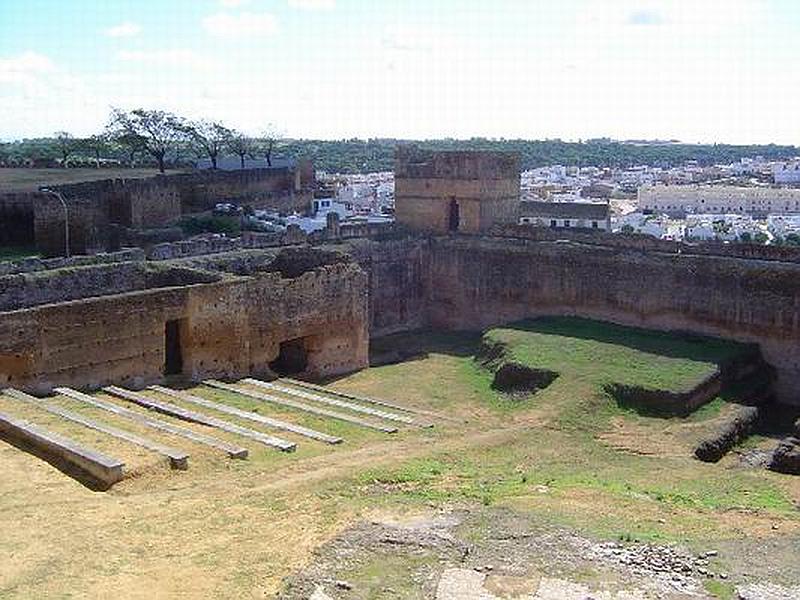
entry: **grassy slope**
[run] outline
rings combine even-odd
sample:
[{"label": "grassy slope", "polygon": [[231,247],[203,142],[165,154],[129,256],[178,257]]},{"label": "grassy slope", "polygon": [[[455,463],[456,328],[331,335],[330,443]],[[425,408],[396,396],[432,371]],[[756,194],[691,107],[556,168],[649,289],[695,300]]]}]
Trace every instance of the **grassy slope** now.
[{"label": "grassy slope", "polygon": [[692,388],[716,370],[716,364],[732,357],[743,350],[740,344],[709,338],[681,338],[673,335],[619,326],[582,319],[553,317],[520,322],[505,328],[494,329],[487,334],[487,338],[507,344],[512,358],[523,363],[563,373],[571,378],[599,385],[612,382],[647,388],[681,392]]},{"label": "grassy slope", "polygon": [[[429,343],[434,352],[418,360],[411,376],[409,363],[374,368],[348,379],[348,387],[368,393],[383,381],[413,389],[421,385],[432,398],[438,394],[451,410],[473,411],[473,401],[482,407],[476,412],[522,425],[531,422],[506,443],[493,448],[477,447],[466,452],[433,454],[397,468],[382,468],[362,474],[357,492],[386,499],[386,494],[410,501],[470,499],[485,503],[508,502],[552,514],[611,537],[635,536],[644,539],[696,539],[730,533],[726,520],[708,520],[707,513],[741,510],[796,517],[791,495],[780,485],[787,479],[763,471],[730,471],[719,465],[703,465],[692,459],[681,430],[700,430],[728,411],[728,397],[719,397],[686,419],[649,418],[619,407],[602,392],[602,384],[611,381],[676,390],[686,389],[715,370],[716,364],[743,350],[739,344],[707,338],[686,338],[572,318],[550,318],[520,323],[490,331],[488,337],[508,343],[514,359],[562,373],[552,385],[524,402],[513,401],[490,389],[491,375],[476,365],[469,351],[477,348],[477,338],[469,334],[452,334],[449,347],[446,334],[431,334]],[[639,429],[643,437],[663,438],[662,444],[673,445],[668,456],[642,456],[619,452],[598,439],[614,420]],[[421,352],[420,338],[402,335],[380,341],[381,346],[399,345]],[[590,497],[605,510],[582,512],[587,506],[570,502],[579,496]],[[641,515],[671,513],[672,517],[663,524]]]}]

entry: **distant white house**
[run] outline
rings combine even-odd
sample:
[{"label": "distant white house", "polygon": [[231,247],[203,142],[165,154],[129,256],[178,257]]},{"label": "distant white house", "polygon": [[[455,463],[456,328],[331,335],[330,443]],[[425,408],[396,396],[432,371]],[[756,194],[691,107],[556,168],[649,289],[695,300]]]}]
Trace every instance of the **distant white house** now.
[{"label": "distant white house", "polygon": [[633,212],[613,219],[612,229],[616,232],[622,231],[625,228],[631,228],[633,232],[652,236],[660,239],[679,240],[683,238],[684,234],[684,221],[669,218],[667,215],[646,215],[640,212]]},{"label": "distant white house", "polygon": [[522,201],[520,205],[518,223],[555,228],[578,228],[611,231],[609,203],[579,202],[556,202]]},{"label": "distant white house", "polygon": [[741,238],[743,234],[755,235],[762,230],[756,221],[749,217],[735,214],[722,215],[714,214],[687,215],[685,232],[687,238],[699,240],[710,240],[735,241]]},{"label": "distant white house", "polygon": [[773,164],[773,179],[775,184],[800,184],[800,160],[786,162]]}]

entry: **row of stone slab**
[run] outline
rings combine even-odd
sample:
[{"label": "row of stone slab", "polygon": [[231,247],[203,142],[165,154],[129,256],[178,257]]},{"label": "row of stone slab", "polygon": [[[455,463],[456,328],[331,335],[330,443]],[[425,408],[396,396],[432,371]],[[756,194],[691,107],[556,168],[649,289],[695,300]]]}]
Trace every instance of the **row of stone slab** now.
[{"label": "row of stone slab", "polygon": [[[419,421],[417,411],[379,400],[352,395],[292,379],[267,382],[249,378],[242,381],[248,385],[281,394],[280,396],[213,380],[205,381],[205,385],[262,401],[388,433],[395,433],[398,427],[299,401],[301,399],[358,413],[381,420],[429,428],[431,423]],[[124,477],[124,463],[36,425],[9,415],[0,414],[0,430],[87,473],[104,487],[109,487]],[[102,390],[110,395],[175,418],[232,433],[285,452],[292,452],[297,448],[295,443],[167,402],[115,386],[108,386]],[[146,427],[178,436],[223,451],[231,458],[245,459],[248,455],[248,449],[207,435],[65,387],[53,390],[58,394],[133,421]],[[20,401],[27,402],[62,418],[163,455],[168,459],[172,468],[183,469],[188,467],[188,453],[122,429],[100,422],[14,389],[5,389],[3,393]],[[274,418],[211,401],[196,395],[160,386],[150,386],[150,390],[166,396],[329,444],[340,444],[342,438]]]}]

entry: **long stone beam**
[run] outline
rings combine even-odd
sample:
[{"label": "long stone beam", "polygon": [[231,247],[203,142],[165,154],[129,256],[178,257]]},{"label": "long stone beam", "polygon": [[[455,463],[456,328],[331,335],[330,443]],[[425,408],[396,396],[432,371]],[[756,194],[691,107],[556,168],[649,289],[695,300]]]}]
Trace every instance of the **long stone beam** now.
[{"label": "long stone beam", "polygon": [[360,418],[349,415],[315,407],[299,402],[293,400],[285,399],[255,391],[214,380],[206,380],[202,383],[207,386],[232,392],[274,404],[317,415],[331,418],[347,422],[364,427],[377,430],[386,433],[397,433],[397,428],[374,423]]},{"label": "long stone beam", "polygon": [[49,431],[25,420],[19,419],[0,412],[0,431],[10,434],[21,440],[54,456],[87,473],[100,482],[109,487],[123,478],[123,462],[82,445],[71,439]]},{"label": "long stone beam", "polygon": [[407,416],[367,407],[362,406],[338,399],[323,396],[318,394],[252,378],[246,378],[241,381],[248,384],[257,386],[268,390],[317,402],[391,421],[399,422],[405,424],[413,424],[413,419]]},{"label": "long stone beam", "polygon": [[417,409],[402,406],[383,400],[361,396],[337,390],[313,383],[286,377],[283,377],[277,380],[282,383],[287,383],[299,387],[322,392],[343,398],[349,399],[404,412],[415,414],[422,412]]},{"label": "long stone beam", "polygon": [[184,470],[188,468],[189,454],[182,450],[171,447],[142,436],[94,420],[69,410],[49,404],[43,400],[12,388],[3,391],[4,394],[15,399],[32,404],[50,413],[61,417],[65,419],[141,447],[167,457],[172,468]]},{"label": "long stone beam", "polygon": [[264,445],[286,452],[293,452],[296,448],[296,444],[277,437],[270,436],[254,430],[236,425],[206,414],[188,410],[168,402],[162,402],[125,389],[114,386],[108,386],[103,390],[115,396],[135,403],[146,408],[160,412],[164,414],[218,429],[254,440]]},{"label": "long stone beam", "polygon": [[284,421],[265,416],[249,411],[242,410],[225,404],[214,402],[190,393],[153,384],[149,389],[168,396],[221,412],[249,420],[278,429],[290,432],[330,444],[338,444],[342,442],[343,438],[330,435]]},{"label": "long stone beam", "polygon": [[53,390],[59,394],[96,407],[129,419],[148,427],[186,438],[194,442],[209,446],[226,452],[229,457],[243,459],[248,457],[247,449],[223,441],[213,437],[198,433],[186,428],[172,424],[109,402],[99,399],[66,387],[58,387]]},{"label": "long stone beam", "polygon": [[[455,419],[422,409],[402,406],[380,399],[357,395],[304,381],[284,377],[277,380],[281,383],[285,383],[294,386],[324,393],[328,395],[391,409],[416,415],[423,415],[444,420],[458,421]],[[433,427],[434,423],[421,423],[413,419],[413,424],[426,428]]]}]

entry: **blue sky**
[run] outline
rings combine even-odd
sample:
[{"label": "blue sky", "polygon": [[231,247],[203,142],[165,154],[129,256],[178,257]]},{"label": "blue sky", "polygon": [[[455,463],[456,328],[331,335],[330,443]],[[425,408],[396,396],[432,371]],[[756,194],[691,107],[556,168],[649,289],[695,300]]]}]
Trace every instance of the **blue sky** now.
[{"label": "blue sky", "polygon": [[0,139],[47,135],[62,128],[83,136],[104,126],[110,106],[165,108],[192,117],[215,118],[254,134],[272,124],[290,136],[326,138],[367,137],[468,137],[473,136],[577,139],[602,136],[621,138],[676,138],[688,141],[800,143],[800,116],[796,115],[800,83],[800,0],[0,0]]}]

